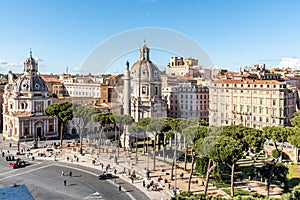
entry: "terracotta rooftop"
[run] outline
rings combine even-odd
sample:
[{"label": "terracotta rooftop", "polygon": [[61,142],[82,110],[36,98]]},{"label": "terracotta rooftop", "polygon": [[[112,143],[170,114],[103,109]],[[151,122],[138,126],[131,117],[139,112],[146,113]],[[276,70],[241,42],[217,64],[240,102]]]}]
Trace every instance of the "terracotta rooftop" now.
[{"label": "terracotta rooftop", "polygon": [[280,85],[281,84],[285,84],[285,82],[282,82],[274,80],[249,80],[251,79],[247,80],[243,80],[225,79],[223,80],[219,80],[213,81],[213,83],[217,83],[232,84],[276,84]]}]

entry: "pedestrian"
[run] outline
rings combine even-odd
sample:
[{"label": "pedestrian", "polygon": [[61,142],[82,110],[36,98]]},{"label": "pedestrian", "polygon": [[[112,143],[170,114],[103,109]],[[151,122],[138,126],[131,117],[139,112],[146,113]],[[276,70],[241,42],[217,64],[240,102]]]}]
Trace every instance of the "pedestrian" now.
[{"label": "pedestrian", "polygon": [[10,149],[12,146],[12,144],[10,142],[9,145]]},{"label": "pedestrian", "polygon": [[171,184],[169,182],[168,187],[169,190],[171,188]]},{"label": "pedestrian", "polygon": [[79,162],[79,157],[77,157],[77,162]]},{"label": "pedestrian", "polygon": [[118,170],[114,169],[114,173],[116,176],[117,171]]},{"label": "pedestrian", "polygon": [[134,183],[134,177],[133,176],[131,177],[132,183],[133,185]]},{"label": "pedestrian", "polygon": [[64,171],[62,171],[61,174],[61,176],[64,176]]},{"label": "pedestrian", "polygon": [[119,185],[119,192],[121,192],[121,185]]},{"label": "pedestrian", "polygon": [[69,157],[67,157],[67,161],[69,161]]},{"label": "pedestrian", "polygon": [[251,193],[251,188],[250,187],[247,188],[249,193],[250,191]]},{"label": "pedestrian", "polygon": [[143,187],[145,187],[145,180],[143,180]]},{"label": "pedestrian", "polygon": [[180,179],[183,179],[184,174],[182,172],[180,175]]},{"label": "pedestrian", "polygon": [[66,186],[66,180],[64,180],[64,186]]},{"label": "pedestrian", "polygon": [[70,176],[71,178],[72,176],[72,172],[71,170],[69,174]]}]

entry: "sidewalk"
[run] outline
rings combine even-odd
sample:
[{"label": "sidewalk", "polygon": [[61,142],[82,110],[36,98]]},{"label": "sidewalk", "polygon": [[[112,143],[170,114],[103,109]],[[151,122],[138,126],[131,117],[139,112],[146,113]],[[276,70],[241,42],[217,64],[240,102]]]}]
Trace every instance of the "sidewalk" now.
[{"label": "sidewalk", "polygon": [[[85,146],[83,147],[85,155],[80,155],[78,151],[79,148],[71,143],[68,148],[64,140],[64,145],[62,149],[58,149],[52,152],[52,156],[50,158],[51,152],[46,151],[47,148],[40,148],[32,150],[30,151],[37,160],[41,159],[54,160],[54,155],[57,162],[71,162],[71,160],[76,163],[82,165],[104,171],[107,165],[111,165],[109,171],[113,173],[113,169],[117,169],[118,176],[132,185],[132,182],[128,175],[128,172],[135,172],[137,176],[137,180],[135,180],[133,184],[140,190],[146,194],[150,199],[157,200],[168,200],[173,196],[174,184],[174,180],[171,180],[170,173],[171,175],[171,166],[172,158],[166,158],[167,162],[163,162],[162,157],[156,156],[156,170],[153,172],[153,162],[152,155],[149,155],[149,158],[141,152],[138,155],[138,162],[135,161],[135,153],[128,152],[124,152],[122,148],[120,148],[118,164],[114,164],[114,156],[116,153],[116,149],[109,146],[102,146],[100,154],[99,153],[99,149],[96,149],[92,146]],[[189,173],[181,169],[184,165],[184,162],[178,162],[176,186],[177,184],[177,191],[187,191]],[[198,177],[192,177],[191,191],[195,193],[204,193],[204,186],[201,185],[204,180]],[[227,194],[221,190],[214,187],[210,184],[208,188],[208,194],[210,195],[227,198]],[[156,185],[163,190],[157,191],[147,190],[147,188],[143,186],[143,180],[145,180],[146,185],[153,181],[155,185]],[[8,142],[14,144],[11,153],[16,152],[17,142],[9,141],[5,141],[1,146],[6,142],[4,149],[8,146]],[[150,179],[147,180],[146,175],[146,170],[149,165],[150,172]],[[29,148],[30,142],[26,143],[20,143],[20,148],[24,147]],[[46,157],[37,155],[40,153],[45,153]],[[180,180],[179,174],[183,173],[183,178]],[[160,176],[162,177],[162,181],[157,181]],[[190,162],[186,168],[190,169]],[[75,158],[80,158],[78,163]],[[122,174],[122,173],[125,168],[126,173]],[[48,145],[53,142],[47,141]],[[103,164],[103,170],[101,166],[100,164]],[[69,157],[69,161],[67,161],[67,157]],[[165,184],[165,179],[167,180]]]},{"label": "sidewalk", "polygon": [[[64,147],[63,152],[59,160],[62,161],[67,162],[67,157],[71,158],[75,156],[79,157],[79,163],[83,165],[101,170],[101,162],[104,166],[103,168],[104,172],[108,163],[111,167],[110,171],[112,172],[115,167],[119,175],[129,183],[132,184],[131,180],[128,173],[130,170],[130,173],[135,172],[138,179],[134,181],[134,185],[143,192],[151,199],[158,200],[165,200],[169,199],[173,196],[174,184],[174,180],[171,180],[170,173],[171,175],[171,165],[167,163],[171,163],[172,159],[166,159],[167,162],[164,162],[157,155],[156,160],[156,170],[153,172],[153,162],[152,155],[142,155],[142,152],[138,154],[138,162],[135,161],[135,154],[127,151],[125,153],[122,148],[120,148],[118,164],[114,164],[114,157],[116,153],[116,149],[108,146],[103,146],[99,155],[97,155],[99,150],[92,147],[84,147],[87,151],[84,157],[77,152],[73,151],[73,146],[67,147],[69,148]],[[177,191],[187,191],[189,173],[177,167]],[[203,179],[196,177],[192,177],[191,191],[197,193],[204,193],[204,186],[202,186]],[[207,194],[222,197],[229,197],[226,193],[214,187],[210,183]],[[157,191],[152,191],[143,186],[143,179],[148,185],[151,181],[163,190]],[[149,166],[150,172],[150,179],[147,180],[146,175],[146,170]],[[179,167],[183,168],[184,163],[182,161],[181,163],[177,163]],[[184,175],[181,180],[179,176],[182,172]],[[189,169],[191,164],[188,164],[187,168]],[[158,181],[159,177],[161,177],[162,181]],[[123,170],[127,171],[122,175]]]}]

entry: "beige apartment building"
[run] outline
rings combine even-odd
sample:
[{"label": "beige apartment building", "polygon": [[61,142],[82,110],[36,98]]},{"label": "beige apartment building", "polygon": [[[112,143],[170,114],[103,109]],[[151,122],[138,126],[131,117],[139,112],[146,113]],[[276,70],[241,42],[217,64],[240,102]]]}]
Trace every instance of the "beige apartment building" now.
[{"label": "beige apartment building", "polygon": [[297,109],[297,103],[299,99],[297,91],[297,88],[290,85],[283,81],[282,82],[273,80],[253,80],[247,79],[245,80],[219,80],[213,81],[209,89],[209,121],[210,125],[222,126],[231,125],[241,125],[249,127],[261,129],[266,126],[280,126],[289,125],[290,121]]},{"label": "beige apartment building", "polygon": [[190,86],[186,85],[184,86],[171,86],[163,88],[162,93],[166,99],[168,103],[168,117],[179,118],[194,118],[207,121],[208,123],[208,117],[209,111],[208,113],[209,99],[209,92],[207,87],[195,86]]}]

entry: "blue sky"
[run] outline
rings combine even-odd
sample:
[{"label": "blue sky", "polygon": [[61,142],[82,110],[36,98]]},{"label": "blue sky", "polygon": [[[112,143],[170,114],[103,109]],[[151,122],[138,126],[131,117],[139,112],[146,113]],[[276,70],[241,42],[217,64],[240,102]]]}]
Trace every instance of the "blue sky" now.
[{"label": "blue sky", "polygon": [[[295,65],[299,65],[300,49],[300,1],[294,0],[193,0],[188,1],[170,0],[53,0],[37,0],[0,0],[0,73],[6,73],[11,69],[16,72],[22,72],[22,65],[20,65],[29,54],[29,49],[32,48],[34,57],[38,57],[40,61],[40,72],[45,73],[61,73],[65,71],[66,66],[69,66],[69,73],[80,67],[89,54],[101,43],[116,34],[133,29],[147,27],[157,27],[169,29],[179,32],[191,38],[203,47],[211,58],[214,64],[222,68],[237,69],[244,66],[250,66],[256,63],[265,63],[269,66],[277,65],[286,60],[293,59]],[[160,65],[167,65],[171,54],[162,53],[153,51],[152,60]],[[131,54],[115,61],[112,65],[123,67],[125,60],[130,60],[131,63],[138,59],[138,53]]]}]

